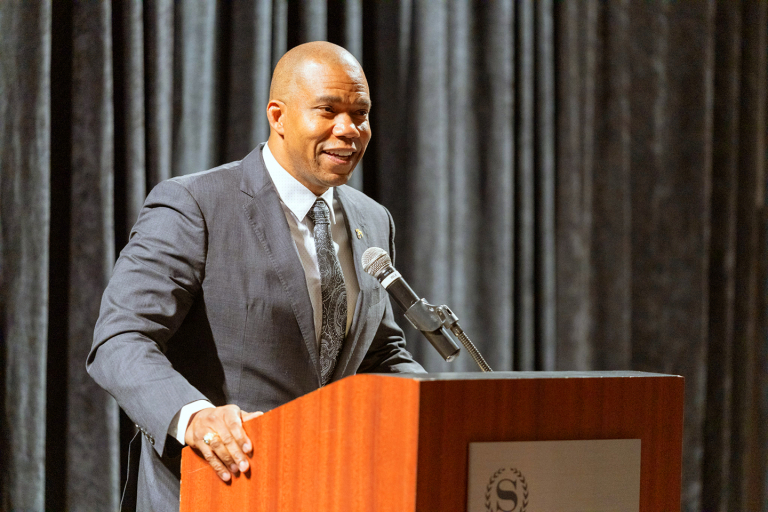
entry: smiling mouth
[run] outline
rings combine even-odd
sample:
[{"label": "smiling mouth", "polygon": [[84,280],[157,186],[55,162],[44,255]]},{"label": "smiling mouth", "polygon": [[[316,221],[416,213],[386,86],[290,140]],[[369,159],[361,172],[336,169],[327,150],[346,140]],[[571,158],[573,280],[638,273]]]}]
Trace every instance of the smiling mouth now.
[{"label": "smiling mouth", "polygon": [[351,149],[335,149],[331,150],[326,150],[322,152],[338,163],[347,163],[354,157],[355,151]]}]

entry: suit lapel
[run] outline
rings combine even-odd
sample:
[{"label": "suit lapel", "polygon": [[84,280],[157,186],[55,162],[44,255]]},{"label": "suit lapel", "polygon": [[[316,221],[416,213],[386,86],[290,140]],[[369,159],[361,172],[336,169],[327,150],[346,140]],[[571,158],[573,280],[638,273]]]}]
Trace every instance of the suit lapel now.
[{"label": "suit lapel", "polygon": [[243,171],[241,190],[252,198],[243,208],[281,283],[288,295],[305,343],[320,383],[320,372],[319,355],[316,340],[313,311],[306,285],[306,280],[303,268],[296,252],[295,245],[276,190],[266,170],[261,153],[262,144],[242,161]]},{"label": "suit lapel", "polygon": [[362,256],[368,246],[364,239],[358,239],[355,233],[355,229],[359,229],[364,233],[368,232],[363,213],[354,202],[349,199],[342,187],[336,187],[335,193],[343,209],[348,233],[348,240],[351,245],[359,291],[351,326],[338,358],[333,378],[334,381],[344,375],[348,363],[358,348],[358,342],[360,334],[367,319],[367,313],[371,305],[372,295],[372,288],[379,286],[378,282],[370,277],[362,268]]}]

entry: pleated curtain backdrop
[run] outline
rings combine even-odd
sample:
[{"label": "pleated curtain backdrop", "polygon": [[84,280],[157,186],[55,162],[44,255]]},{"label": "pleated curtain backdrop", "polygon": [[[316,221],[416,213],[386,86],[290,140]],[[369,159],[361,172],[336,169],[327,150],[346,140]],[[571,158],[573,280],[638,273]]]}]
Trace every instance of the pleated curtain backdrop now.
[{"label": "pleated curtain backdrop", "polygon": [[[683,501],[685,511],[768,510],[768,392],[766,155],[766,80],[768,3],[719,0],[703,2],[391,0],[80,1],[4,0],[0,5],[0,368],[4,389],[0,399],[0,502],[4,510],[115,510],[118,505],[132,423],[86,375],[84,366],[103,289],[147,193],[158,181],[242,158],[269,134],[264,112],[272,69],[284,51],[304,41],[327,40],[346,46],[363,64],[371,87],[373,140],[351,183],[390,208],[397,224],[397,266],[417,291],[433,303],[449,305],[495,370],[645,370],[686,376]],[[446,365],[418,333],[407,329],[410,349],[430,371],[476,371],[468,355]]]},{"label": "pleated curtain backdrop", "polygon": [[766,157],[766,2],[641,2],[562,2],[558,8],[557,245],[557,369],[630,369],[679,374],[686,377],[683,500],[686,510],[740,511],[767,510],[766,469],[768,437],[765,309],[766,245],[765,173]]}]

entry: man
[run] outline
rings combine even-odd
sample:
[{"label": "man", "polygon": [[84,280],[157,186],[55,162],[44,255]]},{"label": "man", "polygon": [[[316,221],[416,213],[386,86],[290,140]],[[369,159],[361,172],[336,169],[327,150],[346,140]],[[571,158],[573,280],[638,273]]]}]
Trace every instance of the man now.
[{"label": "man", "polygon": [[242,160],[205,172],[173,179],[159,184],[149,195],[104,294],[87,367],[91,376],[115,397],[143,434],[132,441],[130,459],[135,459],[136,439],[141,440],[137,504],[138,510],[178,510],[180,448],[185,443],[200,451],[224,482],[247,470],[252,446],[242,427],[242,422],[336,380],[358,372],[424,372],[406,350],[402,332],[394,322],[387,294],[361,267],[360,256],[370,246],[386,247],[393,254],[394,227],[388,211],[361,193],[345,185],[370,140],[369,112],[371,105],[367,82],[359,63],[345,50],[329,43],[317,42],[298,46],[282,57],[274,72],[267,111],[270,127],[269,141]]}]

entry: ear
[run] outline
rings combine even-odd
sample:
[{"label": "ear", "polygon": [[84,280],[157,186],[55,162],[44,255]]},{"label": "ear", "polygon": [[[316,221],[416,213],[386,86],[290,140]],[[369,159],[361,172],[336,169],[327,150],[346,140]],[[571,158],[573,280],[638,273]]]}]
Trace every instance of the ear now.
[{"label": "ear", "polygon": [[272,99],[268,102],[267,109],[267,116],[269,124],[274,131],[283,136],[285,132],[285,129],[283,125],[284,117],[286,109],[286,105],[281,101]]}]

